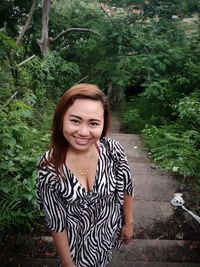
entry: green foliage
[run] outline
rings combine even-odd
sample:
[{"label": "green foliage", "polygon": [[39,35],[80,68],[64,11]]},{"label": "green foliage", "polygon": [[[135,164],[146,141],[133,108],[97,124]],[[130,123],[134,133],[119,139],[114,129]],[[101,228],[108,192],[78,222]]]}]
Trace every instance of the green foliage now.
[{"label": "green foliage", "polygon": [[0,224],[0,231],[7,231],[12,226],[16,227],[14,228],[16,229],[20,229],[24,231],[32,229],[35,221],[39,218],[39,214],[38,213],[35,209],[31,211],[32,210],[25,212],[24,211],[21,207],[21,201],[16,202],[15,198],[13,202],[8,201],[4,199],[0,203],[0,211],[1,215]]},{"label": "green foliage", "polygon": [[17,49],[17,46],[14,40],[8,36],[7,36],[5,32],[1,31],[0,32],[0,51],[1,51],[0,55],[0,59],[3,60],[7,60],[10,56],[12,50]]},{"label": "green foliage", "polygon": [[31,86],[33,90],[37,97],[39,103],[44,97],[44,96],[55,100],[63,94],[66,89],[79,80],[80,74],[79,68],[77,64],[63,60],[61,56],[57,52],[53,52],[43,59],[37,57],[28,64],[26,68],[28,73],[31,77]]},{"label": "green foliage", "polygon": [[123,113],[122,117],[123,127],[123,131],[128,132],[140,133],[142,129],[143,129],[145,125],[145,121],[144,121],[139,113],[138,109],[134,108],[130,108],[128,107]]},{"label": "green foliage", "polygon": [[0,189],[0,204],[1,202],[0,211],[2,216],[0,218],[0,232],[13,226],[17,228],[26,230],[31,228],[35,219],[39,217],[39,213],[36,211],[35,204],[35,181],[37,165],[36,165],[39,159],[39,155],[43,152],[49,142],[49,135],[46,128],[45,130],[41,124],[40,126],[42,130],[38,130],[32,126],[32,121],[34,113],[33,108],[22,100],[14,100],[11,104],[0,111],[0,170],[1,174]]},{"label": "green foliage", "polygon": [[177,107],[177,110],[179,114],[179,119],[181,123],[186,129],[190,129],[196,131],[198,131],[200,128],[200,95],[199,91],[195,91],[194,93],[180,100]]},{"label": "green foliage", "polygon": [[148,127],[143,130],[144,137],[147,144],[150,150],[153,159],[157,162],[164,168],[172,172],[174,169],[178,169],[179,174],[186,178],[187,177],[196,177],[196,181],[199,185],[200,181],[199,173],[200,169],[200,153],[197,145],[200,139],[200,133],[193,131],[189,130],[183,133],[177,133],[179,130],[177,126],[169,125],[158,128],[154,126]]},{"label": "green foliage", "polygon": [[0,80],[1,86],[0,103],[3,103],[14,91],[15,90],[14,85],[14,81],[13,77],[14,73],[14,65],[16,64],[15,59],[16,58],[12,58],[13,52],[18,53],[18,48],[14,40],[8,36],[2,31],[2,33],[0,30]]},{"label": "green foliage", "polygon": [[152,0],[148,1],[144,1],[144,12],[151,16],[155,16],[156,15],[163,18],[171,19],[173,15],[176,15],[181,17],[185,15],[189,15],[191,11],[198,12],[199,7],[199,3],[198,0],[192,0],[194,1],[186,0],[169,0],[171,1],[163,0]]},{"label": "green foliage", "polygon": [[14,36],[18,34],[18,26],[21,21],[22,20],[26,19],[26,13],[27,15],[30,9],[32,1],[26,0],[22,1],[18,0],[11,0],[13,1],[5,0],[1,0],[0,11],[0,27],[2,27],[4,26],[9,33],[13,36]]},{"label": "green foliage", "polygon": [[124,126],[124,130],[128,133],[136,133],[140,134],[147,124],[149,125],[153,125],[158,126],[168,124],[173,118],[172,113],[173,109],[169,106],[167,106],[165,101],[157,101],[157,99],[149,98],[151,99],[147,98],[144,94],[139,95],[141,96],[136,96],[131,98],[128,102],[124,103],[124,104],[121,109],[122,119],[123,124]]},{"label": "green foliage", "polygon": [[153,159],[157,162],[161,164],[161,166],[171,171],[175,168],[184,177],[196,177],[196,185],[200,185],[200,141],[200,103],[199,92],[195,92],[193,95],[180,100],[177,106],[177,110],[179,114],[179,117],[176,123],[163,126],[159,127],[151,126],[147,126],[143,131],[144,137],[147,144],[150,150]]}]

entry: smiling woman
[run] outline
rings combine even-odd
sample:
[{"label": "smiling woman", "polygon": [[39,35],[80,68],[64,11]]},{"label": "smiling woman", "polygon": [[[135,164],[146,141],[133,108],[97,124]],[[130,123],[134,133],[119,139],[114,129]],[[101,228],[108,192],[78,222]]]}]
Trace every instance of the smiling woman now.
[{"label": "smiling woman", "polygon": [[133,184],[126,156],[120,144],[116,141],[109,138],[105,137],[109,126],[109,114],[107,98],[97,86],[89,84],[80,84],[72,87],[65,93],[58,104],[54,115],[53,124],[52,141],[50,149],[42,157],[39,166],[37,181],[37,200],[39,208],[44,208],[46,216],[47,225],[53,237],[59,255],[58,266],[67,267],[105,267],[110,262],[113,252],[116,248],[120,247],[121,243],[128,244],[132,238],[133,232],[133,217],[132,213],[133,207]]}]

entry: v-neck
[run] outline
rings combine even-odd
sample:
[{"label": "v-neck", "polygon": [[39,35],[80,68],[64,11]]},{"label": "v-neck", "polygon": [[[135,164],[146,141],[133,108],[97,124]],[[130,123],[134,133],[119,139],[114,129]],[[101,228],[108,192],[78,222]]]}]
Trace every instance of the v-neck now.
[{"label": "v-neck", "polygon": [[98,153],[98,158],[96,167],[96,171],[94,177],[93,184],[90,190],[88,187],[88,191],[86,187],[82,185],[82,184],[74,173],[67,165],[68,164],[64,164],[65,167],[68,171],[70,175],[69,179],[70,178],[71,180],[71,178],[76,181],[76,184],[77,182],[84,193],[89,194],[95,190],[97,180],[99,172],[100,160],[100,148],[101,150],[100,145],[101,144],[99,141],[99,145],[97,144],[94,145],[96,146]]}]

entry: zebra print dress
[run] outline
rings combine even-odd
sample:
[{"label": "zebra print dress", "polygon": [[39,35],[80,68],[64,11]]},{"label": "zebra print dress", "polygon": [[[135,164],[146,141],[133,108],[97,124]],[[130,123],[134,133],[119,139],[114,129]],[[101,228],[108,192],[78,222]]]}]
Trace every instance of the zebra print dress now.
[{"label": "zebra print dress", "polygon": [[[121,244],[119,237],[122,224],[122,209],[124,192],[129,195],[133,195],[133,184],[127,159],[122,147],[117,141],[109,138],[101,138],[99,148],[99,156],[94,185],[91,191],[87,192],[82,186],[74,175],[66,165],[64,167],[64,175],[63,179],[58,179],[55,173],[55,168],[51,165],[47,167],[40,167],[38,173],[36,189],[37,195],[37,203],[39,208],[43,208],[45,212],[47,225],[49,230],[57,232],[61,232],[66,228],[70,249],[71,255],[76,267],[105,267],[111,260],[114,249],[119,248]],[[43,161],[47,157],[49,152],[47,152],[42,159]],[[61,266],[59,259],[58,260],[58,266]]]}]

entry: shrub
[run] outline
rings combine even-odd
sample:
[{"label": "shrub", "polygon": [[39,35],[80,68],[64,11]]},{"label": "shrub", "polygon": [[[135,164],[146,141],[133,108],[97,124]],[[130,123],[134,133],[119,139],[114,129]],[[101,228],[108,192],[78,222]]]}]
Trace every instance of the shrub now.
[{"label": "shrub", "polygon": [[185,178],[194,177],[195,179],[195,186],[200,187],[200,118],[200,103],[198,90],[189,96],[181,99],[176,107],[177,111],[179,115],[177,120],[175,123],[159,127],[153,126],[147,126],[143,131],[145,141],[148,146],[151,153],[153,159],[166,169],[172,171],[176,169],[180,175]]},{"label": "shrub", "polygon": [[1,174],[0,187],[0,211],[1,215],[0,220],[0,231],[4,231],[13,227],[25,230],[30,230],[33,225],[33,221],[37,222],[36,218],[38,218],[40,214],[36,209],[35,202],[35,184],[37,163],[39,159],[39,156],[46,148],[49,141],[49,134],[44,133],[48,131],[43,128],[39,130],[32,126],[32,120],[35,120],[34,113],[34,108],[21,100],[14,100],[11,104],[0,111],[0,170]]}]

